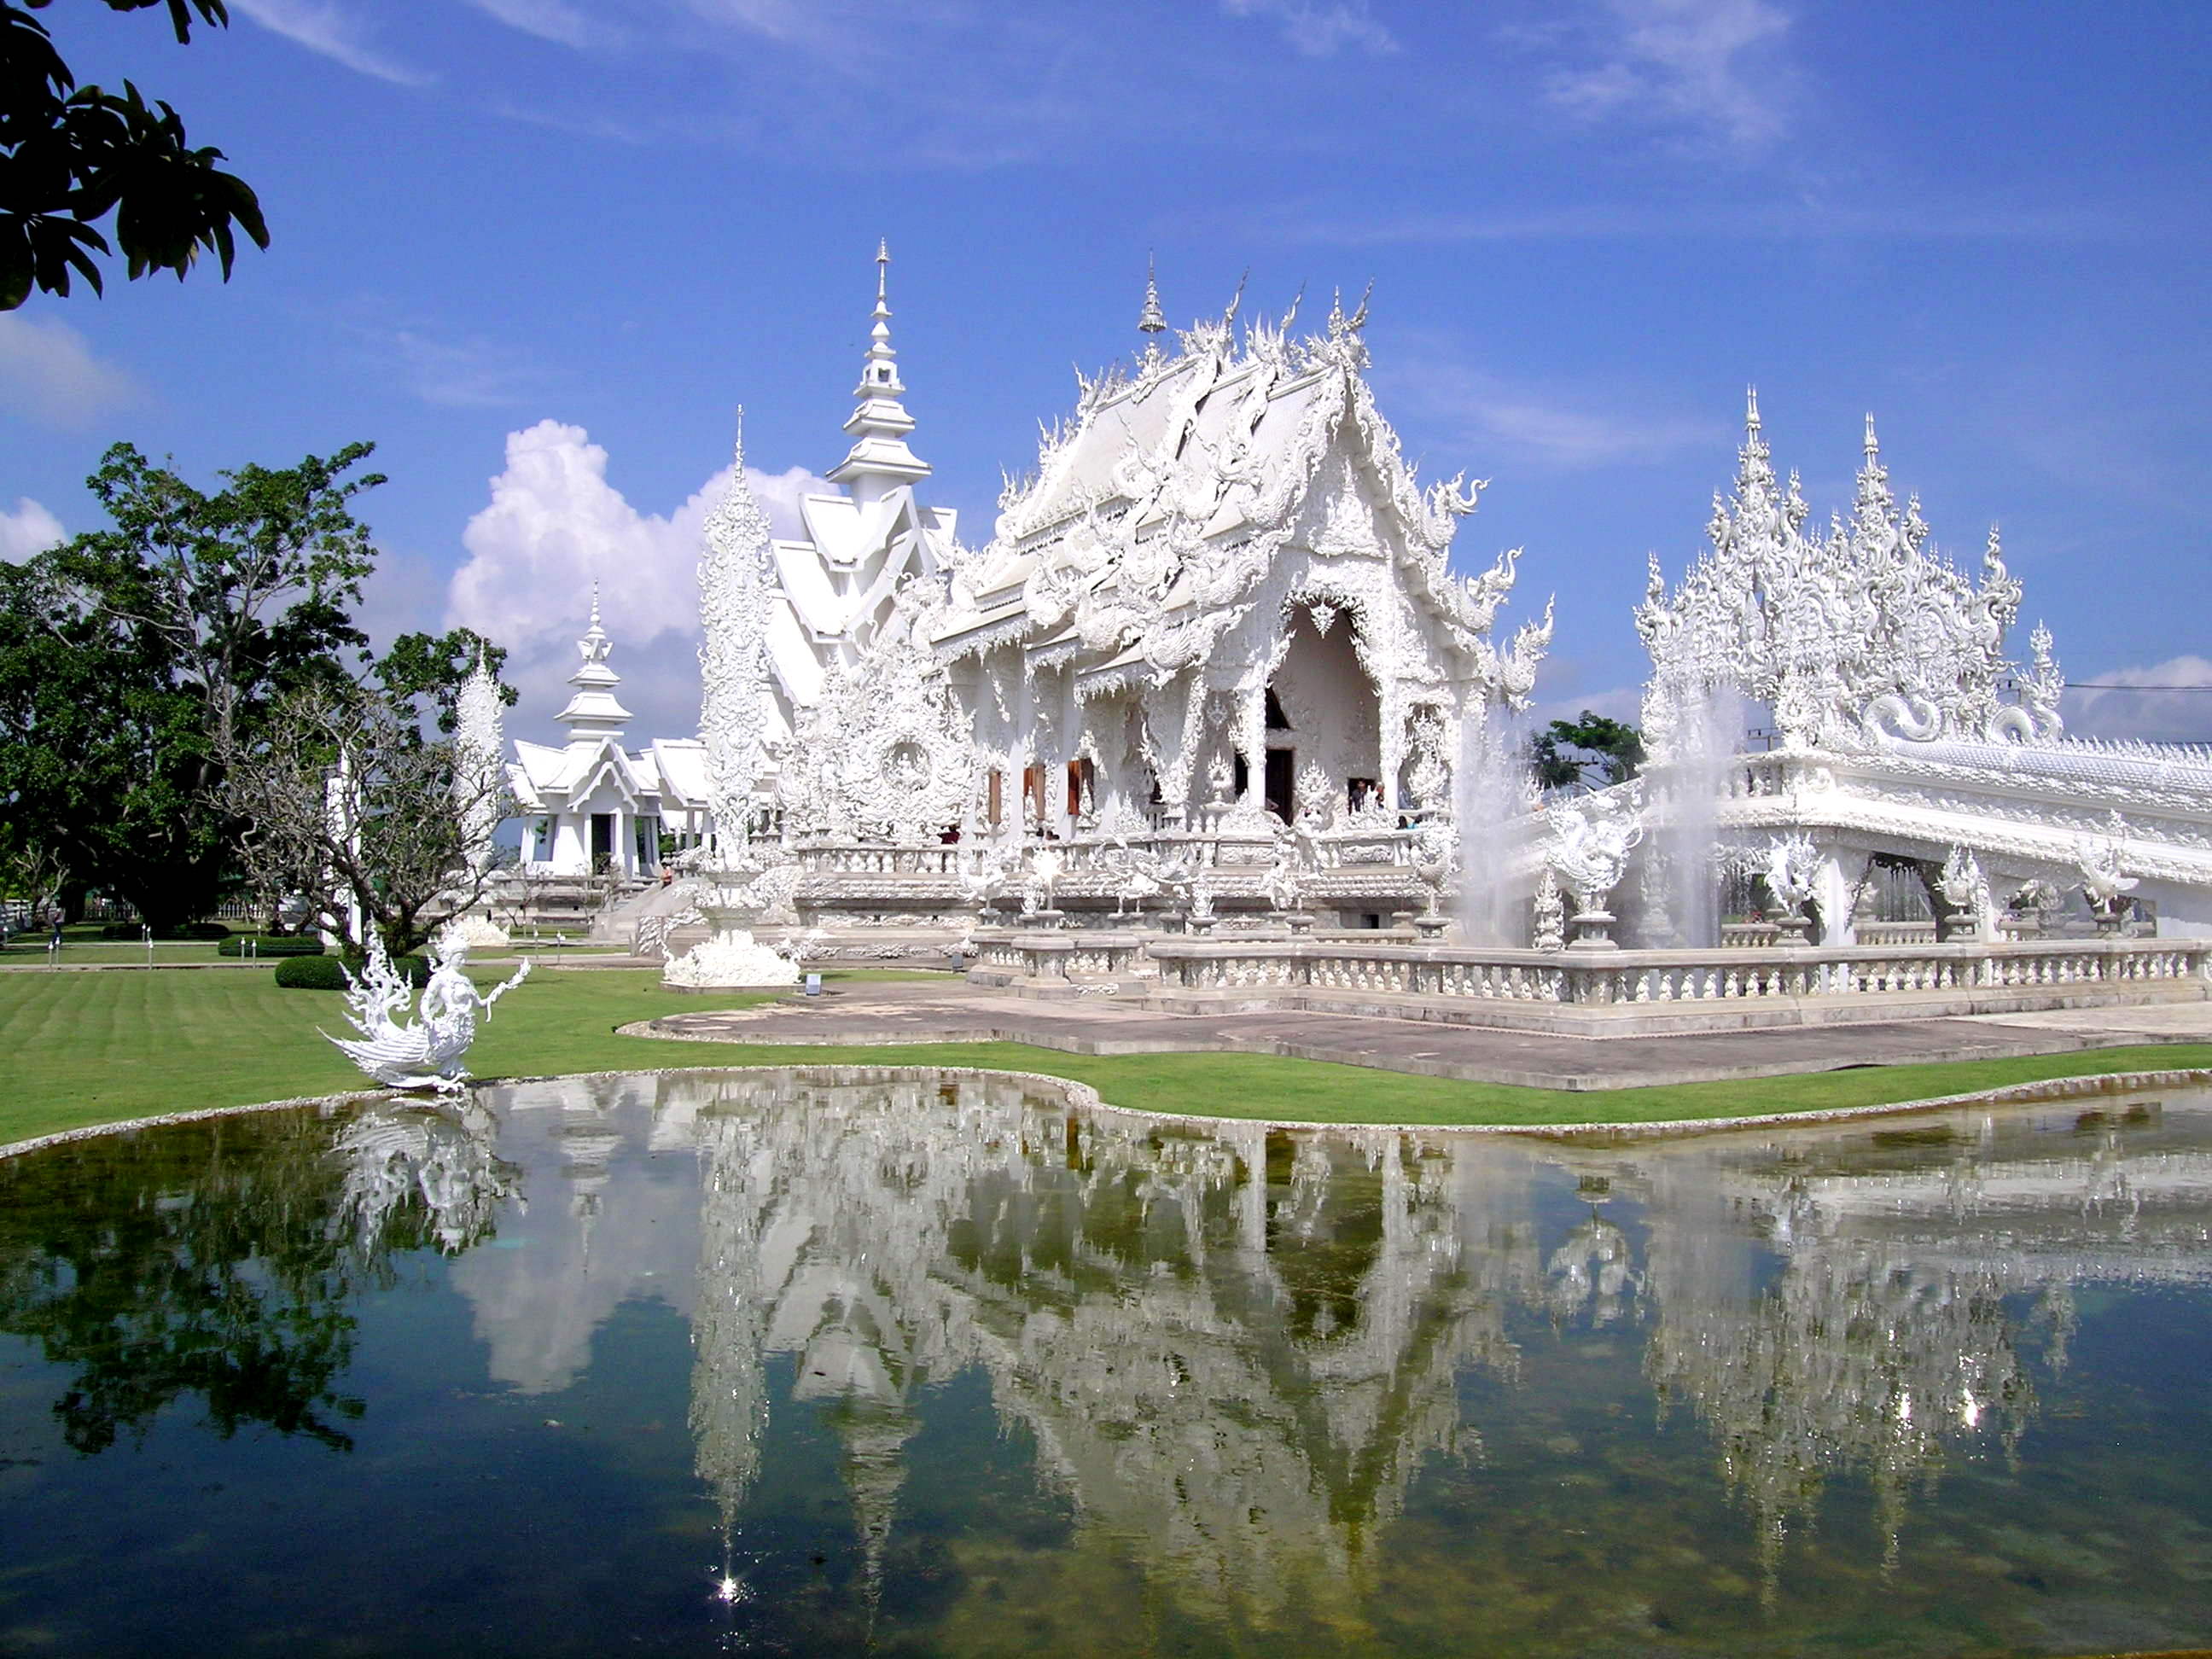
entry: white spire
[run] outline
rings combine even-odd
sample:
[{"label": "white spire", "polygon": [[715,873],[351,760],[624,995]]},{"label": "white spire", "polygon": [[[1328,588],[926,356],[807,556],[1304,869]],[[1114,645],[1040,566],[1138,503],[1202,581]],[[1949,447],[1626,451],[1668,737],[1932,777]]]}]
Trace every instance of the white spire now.
[{"label": "white spire", "polygon": [[612,693],[622,678],[608,665],[611,641],[601,623],[599,583],[593,582],[589,628],[577,645],[583,661],[568,682],[578,690],[556,719],[569,728],[571,744],[604,738],[620,738],[631,716]]},{"label": "white spire", "polygon": [[1152,257],[1148,254],[1148,268],[1144,301],[1137,328],[1148,337],[1148,348],[1156,349],[1156,343],[1150,338],[1165,331],[1169,326],[1161,307],[1156,284],[1156,267]]},{"label": "white spire", "polygon": [[878,293],[861,378],[854,392],[859,404],[842,428],[856,439],[846,459],[828,475],[831,481],[849,486],[855,500],[865,506],[903,483],[908,485],[930,474],[932,469],[913,454],[905,440],[916,423],[899,400],[904,392],[890,343],[890,310],[887,301],[888,243],[879,241]]},{"label": "white spire", "polygon": [[769,525],[747,480],[739,407],[730,489],[707,517],[698,574],[702,640],[699,650],[702,692],[700,733],[708,750],[709,804],[718,843],[727,855],[748,836],[755,783],[768,764],[764,740],[772,706],[767,648],[773,580]]}]

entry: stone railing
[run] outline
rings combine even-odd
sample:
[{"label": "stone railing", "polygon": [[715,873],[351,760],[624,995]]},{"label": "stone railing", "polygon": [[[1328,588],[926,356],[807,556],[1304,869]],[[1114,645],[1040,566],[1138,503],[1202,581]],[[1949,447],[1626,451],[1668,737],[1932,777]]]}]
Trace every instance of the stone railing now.
[{"label": "stone railing", "polygon": [[1322,940],[1176,938],[1147,941],[1164,990],[1216,992],[1271,988],[1358,991],[1415,997],[1606,1006],[1645,1004],[1704,1003],[1960,990],[2203,984],[2212,978],[2212,940],[2119,940],[1674,951],[1540,952],[1383,944],[1363,945]]}]

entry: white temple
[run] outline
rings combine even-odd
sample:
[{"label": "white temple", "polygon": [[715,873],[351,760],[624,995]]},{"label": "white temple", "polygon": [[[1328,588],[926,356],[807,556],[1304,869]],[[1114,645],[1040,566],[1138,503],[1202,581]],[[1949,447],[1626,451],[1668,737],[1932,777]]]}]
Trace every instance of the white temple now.
[{"label": "white temple", "polygon": [[639,876],[660,867],[660,836],[671,834],[683,845],[697,842],[708,830],[707,752],[699,739],[655,740],[641,750],[625,750],[623,741],[630,715],[615,695],[621,678],[609,662],[612,642],[602,625],[595,587],[587,631],[578,644],[581,661],[568,682],[576,690],[556,719],[568,729],[567,743],[556,747],[517,739],[508,781],[524,817],[523,866],[554,876]]},{"label": "white temple", "polygon": [[[872,331],[833,494],[805,498],[801,537],[775,539],[738,468],[702,550],[702,737],[631,753],[595,617],[558,749],[517,744],[516,792],[544,825],[531,856],[558,870],[649,870],[659,832],[712,836],[699,908],[773,893],[775,925],[809,928],[816,954],[939,961],[974,933],[981,980],[1044,991],[1091,988],[1200,1008],[1237,994],[1304,1002],[1376,992],[1494,1005],[1774,1000],[1963,987],[2027,1006],[2026,985],[2197,983],[2203,952],[2117,952],[2130,935],[2212,939],[2212,755],[2065,737],[2051,635],[2038,625],[2021,663],[2008,640],[2023,598],[1991,532],[1977,581],[1936,550],[1916,499],[1898,505],[1869,423],[1855,501],[1825,532],[1773,465],[1754,400],[1733,492],[1716,502],[1709,550],[1671,591],[1656,562],[1636,623],[1650,652],[1645,776],[1594,798],[1538,799],[1512,732],[1551,635],[1551,608],[1498,635],[1520,550],[1462,576],[1450,561],[1481,485],[1417,483],[1366,382],[1365,308],[1334,304],[1318,332],[1228,311],[1172,334],[1148,279],[1136,362],[1082,382],[1073,414],[1046,432],[1033,473],[1006,484],[990,540],[963,546],[951,513],[929,507],[891,337],[887,251],[879,249]],[[1655,959],[1656,951],[1772,951],[1753,973]],[[1863,947],[1968,948],[1984,956],[1867,963]],[[2030,945],[2094,934],[2116,951],[2045,960]]]}]

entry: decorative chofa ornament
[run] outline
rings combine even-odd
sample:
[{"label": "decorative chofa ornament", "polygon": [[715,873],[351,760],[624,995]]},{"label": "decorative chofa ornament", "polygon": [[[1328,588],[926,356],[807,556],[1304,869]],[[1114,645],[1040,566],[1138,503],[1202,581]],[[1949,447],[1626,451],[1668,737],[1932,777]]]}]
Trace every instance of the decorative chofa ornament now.
[{"label": "decorative chofa ornament", "polygon": [[459,929],[447,928],[434,940],[434,966],[413,1018],[401,1024],[415,1000],[411,988],[394,968],[379,936],[370,932],[366,966],[358,976],[346,970],[348,1019],[361,1036],[359,1041],[325,1036],[372,1079],[398,1090],[431,1088],[449,1095],[464,1090],[469,1074],[461,1064],[474,1039],[478,1021],[500,997],[527,978],[532,964],[526,959],[513,976],[485,994],[465,975],[467,946]]},{"label": "decorative chofa ornament", "polygon": [[1644,839],[1643,797],[1640,781],[1549,807],[1547,815],[1553,839],[1546,854],[1546,863],[1574,897],[1577,909],[1573,920],[1578,934],[1568,949],[1605,950],[1619,948],[1608,932],[1615,918],[1605,908],[1610,895],[1626,872],[1629,854]]}]

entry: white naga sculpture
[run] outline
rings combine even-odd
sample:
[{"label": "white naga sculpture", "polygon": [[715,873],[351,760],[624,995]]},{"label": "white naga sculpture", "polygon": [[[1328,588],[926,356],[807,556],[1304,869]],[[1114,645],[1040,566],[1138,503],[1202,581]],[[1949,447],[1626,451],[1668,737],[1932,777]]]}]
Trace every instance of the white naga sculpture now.
[{"label": "white naga sculpture", "polygon": [[499,998],[528,977],[532,964],[526,959],[513,976],[485,994],[465,975],[467,946],[459,930],[447,928],[434,941],[434,966],[414,1018],[402,1024],[415,1000],[408,981],[396,971],[379,937],[371,930],[367,964],[360,976],[346,972],[348,1020],[360,1034],[361,1041],[325,1036],[372,1079],[397,1089],[432,1088],[447,1095],[462,1091],[469,1075],[461,1063],[473,1042],[478,1021]]},{"label": "white naga sculpture", "polygon": [[1614,918],[1605,909],[1609,895],[1625,874],[1631,852],[1641,842],[1644,832],[1641,786],[1633,784],[1554,805],[1546,811],[1553,840],[1545,854],[1548,867],[1574,896],[1578,913],[1572,918],[1579,932],[1571,948],[1596,949],[1616,948],[1607,932]]},{"label": "white naga sculpture", "polygon": [[1809,925],[1805,906],[1816,892],[1823,866],[1820,851],[1808,835],[1799,832],[1773,837],[1758,869],[1782,915],[1774,919],[1788,935],[1801,936]]}]

